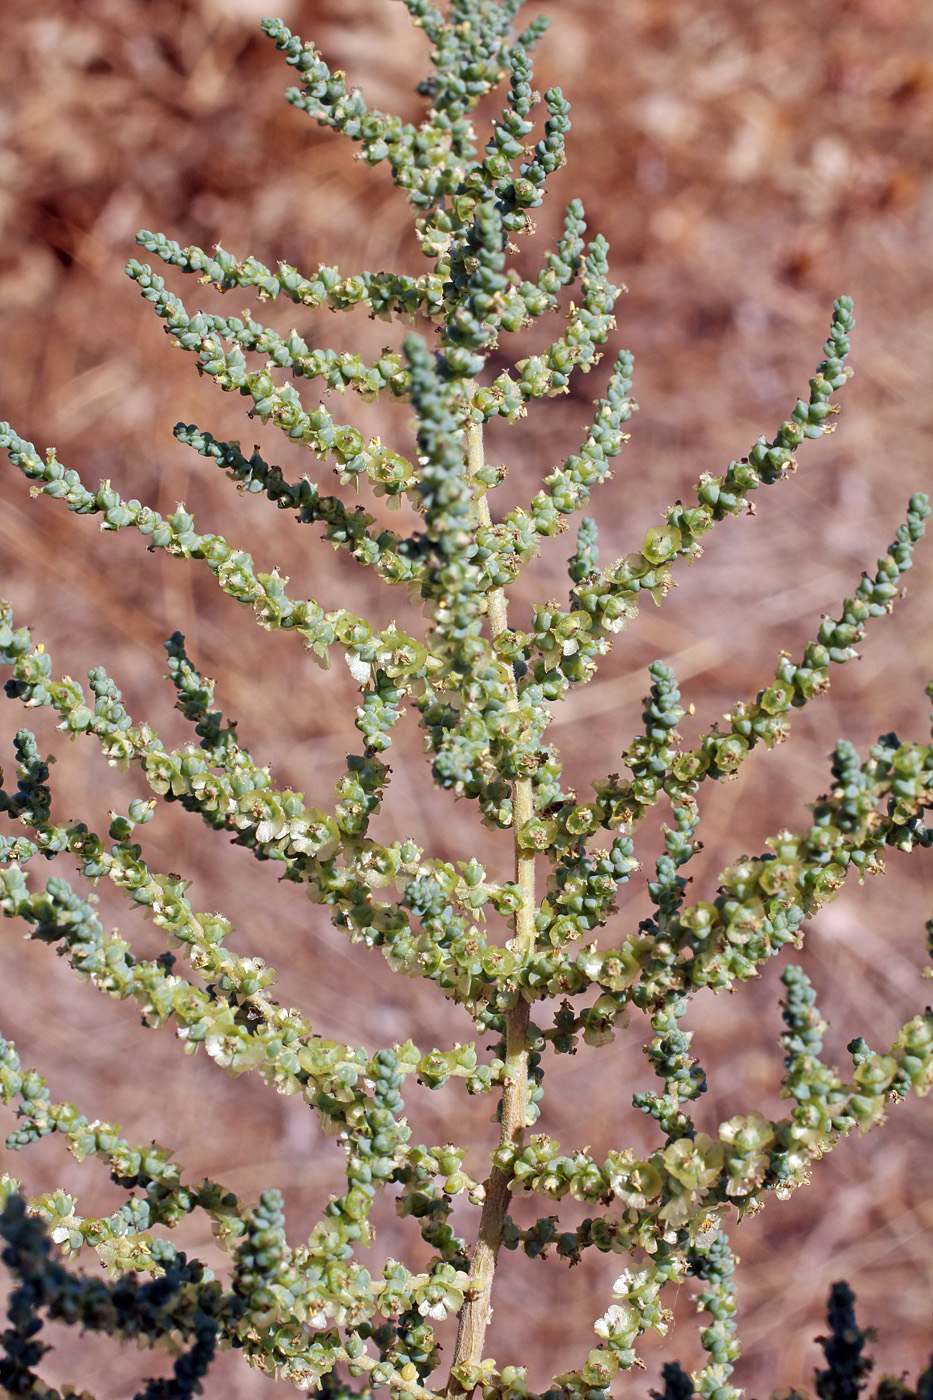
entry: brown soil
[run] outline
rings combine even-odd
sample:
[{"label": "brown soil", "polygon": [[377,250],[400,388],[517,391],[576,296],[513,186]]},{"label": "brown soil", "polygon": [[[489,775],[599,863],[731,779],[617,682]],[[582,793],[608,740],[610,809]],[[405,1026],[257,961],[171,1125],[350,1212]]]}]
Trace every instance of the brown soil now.
[{"label": "brown soil", "polygon": [[[559,82],[574,105],[568,167],[554,182],[530,266],[575,194],[612,245],[612,272],[629,286],[612,346],[635,351],[639,411],[614,480],[596,501],[605,559],[627,551],[702,471],[718,472],[788,414],[819,359],[834,296],[852,294],[859,324],[837,432],[803,450],[796,478],[761,497],[755,518],[726,524],[665,604],[621,640],[598,682],[574,698],[555,736],[580,787],[613,766],[638,720],[648,661],[672,660],[700,728],[767,681],[782,647],[793,655],[887,547],[913,489],[929,489],[933,336],[933,10],[922,0],[665,0],[552,0],[553,32],[539,48],[537,85]],[[229,484],[170,436],[179,418],[250,444],[259,430],[194,374],[121,271],[140,227],[273,262],[419,269],[403,203],[382,170],[368,175],[344,143],[312,126],[280,99],[292,76],[258,30],[259,0],[11,0],[0,18],[2,417],[82,473],[165,510],[184,499],[203,528],[219,528],[292,577],[294,593],[382,617],[385,604],[332,551],[257,500],[233,501]],[[290,638],[258,631],[196,566],[183,567],[43,501],[2,461],[1,588],[67,674],[104,663],[136,715],[148,712],[169,743],[186,738],[163,675],[161,640],[178,628],[256,757],[321,803],[354,742],[352,681],[321,675]],[[813,1186],[736,1229],[744,1356],[734,1378],[752,1397],[811,1382],[828,1285],[846,1276],[878,1333],[877,1368],[914,1379],[930,1358],[933,1269],[933,1122],[923,1101],[893,1107],[887,1127],[815,1164]],[[252,1201],[268,1184],[284,1189],[293,1241],[303,1238],[339,1177],[339,1152],[319,1136],[306,1110],[142,1030],[128,1007],[106,1001],[10,924],[4,931],[1,1029],[49,1079],[52,1094],[122,1124],[129,1139],[170,1143],[193,1178],[210,1173]],[[324,1033],[376,1045],[411,1036],[424,1047],[470,1038],[470,1024],[420,984],[396,986],[380,956],[349,948],[315,908],[184,815],[169,810],[146,831],[147,858],[191,877],[195,908],[222,908],[237,924],[237,945],[281,968],[281,999],[302,1006]],[[923,742],[928,730],[933,554],[925,550],[893,619],[879,623],[825,698],[796,718],[791,742],[704,797],[705,848],[693,891],[708,898],[719,870],[783,825],[798,826],[827,781],[826,753],[839,734],[865,747],[887,729]],[[848,891],[813,922],[803,960],[831,1026],[826,1057],[844,1062],[846,1042],[862,1033],[878,1048],[924,1003],[924,924],[931,907],[927,859],[892,858],[888,878]],[[595,1258],[576,1270],[508,1255],[497,1284],[490,1354],[529,1366],[532,1387],[582,1360],[622,1260]],[[694,1005],[688,1021],[712,1087],[700,1111],[704,1127],[756,1106],[779,1112],[778,966],[730,999]],[[379,0],[290,0],[282,17],[357,81],[371,104],[417,116],[423,40],[411,42],[404,7]],[[649,1083],[643,1059],[623,1034],[614,1050],[558,1063],[541,1125],[568,1146],[652,1142],[645,1120],[630,1124],[629,1093]],[[415,727],[401,741],[387,833],[411,832],[448,860],[476,852],[504,874],[506,859],[464,804],[452,809],[426,786]],[[519,500],[576,444],[606,366],[513,432],[492,435]],[[143,793],[138,778],[112,773],[89,745],[63,746],[45,714],[31,715],[42,745],[58,752],[56,811],[107,829],[107,811]],[[168,1360],[120,1353],[59,1330],[44,1375],[115,1399]],[[120,1196],[93,1162],[79,1167],[53,1139],[2,1164],[32,1192],[64,1184],[85,1214],[114,1208]],[[446,1092],[410,1096],[412,1125],[422,1141],[489,1132],[488,1107]],[[692,1297],[683,1289],[672,1334],[647,1352],[648,1374],[618,1383],[618,1394],[646,1394],[668,1358],[698,1364]],[[228,1355],[209,1380],[207,1394],[245,1400],[273,1384]],[[515,604],[565,589],[566,539],[548,549]],[[345,347],[372,332],[365,319],[304,318],[298,329]],[[100,910],[148,953],[161,945],[102,889]],[[408,1250],[406,1226],[386,1211],[373,1260]],[[364,408],[353,421],[403,442],[405,416]],[[327,481],[321,469],[266,436],[267,454]],[[196,1225],[185,1244],[224,1267],[208,1231]],[[21,710],[3,710],[5,761]],[[170,283],[193,307],[197,288],[178,277]],[[617,927],[644,912],[624,899]]]}]

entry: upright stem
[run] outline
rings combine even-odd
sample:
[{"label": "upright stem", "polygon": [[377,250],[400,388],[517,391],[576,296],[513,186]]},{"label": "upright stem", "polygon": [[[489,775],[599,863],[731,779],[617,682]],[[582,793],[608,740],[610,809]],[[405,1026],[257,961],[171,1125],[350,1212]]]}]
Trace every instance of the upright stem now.
[{"label": "upright stem", "polygon": [[[486,1183],[486,1193],[470,1270],[469,1282],[460,1316],[458,1333],[452,1368],[476,1365],[482,1360],[484,1337],[491,1313],[490,1299],[497,1257],[511,1195],[506,1175],[494,1164]],[[521,996],[513,1009],[506,1014],[506,1067],[501,1106],[500,1146],[522,1146],[527,1116],[528,1045],[529,1003]],[[512,799],[513,811],[512,826],[515,849],[515,880],[521,892],[521,903],[515,917],[515,935],[512,945],[516,952],[530,951],[534,947],[536,911],[534,853],[520,847],[515,833],[534,815],[531,778],[518,780],[513,784]],[[490,591],[486,605],[493,640],[507,629],[507,603],[503,588]],[[469,471],[474,480],[483,463],[482,427],[472,424],[467,433]],[[460,1400],[470,1392],[451,1373],[447,1400]],[[477,500],[480,525],[492,523],[485,493]],[[508,709],[518,710],[518,687],[512,676]]]}]

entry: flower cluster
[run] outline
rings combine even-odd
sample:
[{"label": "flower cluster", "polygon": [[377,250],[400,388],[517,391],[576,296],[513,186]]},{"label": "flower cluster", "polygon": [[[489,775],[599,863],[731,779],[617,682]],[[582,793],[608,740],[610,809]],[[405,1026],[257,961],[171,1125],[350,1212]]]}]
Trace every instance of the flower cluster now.
[{"label": "flower cluster", "polygon": [[[179,560],[198,561],[265,629],[292,631],[325,669],[335,654],[359,683],[358,743],[331,791],[306,798],[258,764],[176,632],[165,642],[168,676],[192,738],[175,749],[127,710],[115,679],[95,665],[84,685],[56,675],[51,655],[0,602],[0,656],[6,697],[98,747],[106,761],[145,784],[102,833],[55,813],[48,758],[29,728],[15,733],[12,770],[0,775],[0,911],[64,957],[78,976],[233,1076],[256,1072],[274,1092],[299,1096],[344,1150],[346,1177],[303,1242],[289,1239],[281,1193],[272,1184],[251,1204],[213,1180],[189,1181],[167,1147],[129,1143],[116,1127],[52,1096],[45,1078],[0,1037],[0,1100],[15,1111],[11,1152],[55,1132],[78,1158],[98,1157],[126,1198],[109,1216],[85,1216],[64,1190],[30,1197],[11,1176],[0,1178],[4,1256],[15,1276],[0,1382],[13,1394],[51,1394],[38,1379],[40,1314],[176,1350],[174,1380],[150,1383],[145,1395],[193,1396],[217,1348],[239,1348],[252,1364],[309,1392],[349,1400],[385,1386],[394,1398],[532,1400],[522,1364],[498,1365],[483,1349],[498,1250],[575,1264],[589,1248],[627,1258],[582,1364],[554,1378],[543,1400],[604,1400],[615,1375],[638,1365],[638,1339],[671,1323],[663,1297],[694,1278],[705,1362],[692,1377],[666,1367],[664,1395],[729,1400],[739,1347],[730,1223],[797,1188],[841,1136],[881,1123],[892,1101],[933,1088],[933,1011],[912,1015],[884,1051],[856,1037],[845,1072],[820,1059],[824,1025],[804,971],[790,962],[782,970],[785,1117],[748,1110],[701,1132],[693,1108],[708,1086],[685,1026],[693,997],[730,989],[803,940],[808,920],[845,885],[881,868],[884,853],[933,845],[933,745],[884,734],[865,758],[843,739],[832,752],[830,782],[803,829],[775,831],[762,854],[735,858],[712,891],[687,892],[707,785],[731,779],[759,743],[770,750],[899,595],[931,506],[915,493],[888,549],[794,659],[781,652],[772,678],[687,747],[677,729],[685,713],[675,672],[660,659],[649,667],[641,728],[606,772],[596,752],[591,797],[567,789],[549,725],[571,686],[588,683],[645,598],[659,604],[715,526],[794,471],[798,448],[830,431],[854,328],[851,300],[839,298],[808,397],[719,476],[708,474],[623,556],[601,566],[596,521],[582,512],[608,480],[634,410],[632,354],[619,352],[576,452],[546,472],[533,497],[494,516],[492,502],[507,470],[484,459],[484,428],[494,417],[511,426],[596,364],[615,326],[607,245],[574,199],[537,275],[522,276],[513,255],[564,156],[570,109],[559,89],[534,93],[531,56],[545,23],[512,32],[522,0],[403,0],[434,49],[420,126],[378,111],[277,19],[262,24],[299,79],[288,100],[318,123],[355,141],[369,166],[385,163],[409,203],[428,270],[420,276],[266,264],[140,232],[137,242],[167,273],[310,313],[364,308],[396,338],[372,359],[319,347],[295,329],[188,307],[151,265],[132,260],[126,270],[178,348],[303,463],[294,472],[190,422],[175,425],[175,437],[247,493],[263,496],[396,591],[403,627],[292,596],[279,572],[195,521],[183,503],[166,515],[102,482],[95,487],[0,423],[0,445],[36,491]],[[146,855],[146,828],[169,802],[266,862],[352,941],[379,949],[391,973],[426,979],[473,1023],[474,1038],[451,1049],[343,1044],[321,1037],[304,1011],[280,1003],[261,947],[234,954],[226,916],[193,908],[184,877],[158,870]],[[654,1150],[561,1148],[546,1129],[551,1056],[604,1045],[625,1028],[640,1036],[655,1088],[632,1088],[631,1105],[658,1126]],[[408,705],[420,724],[431,781],[469,803],[514,860],[514,878],[496,880],[473,854],[451,863],[409,838],[381,842],[377,819],[392,796],[388,751]],[[497,1134],[476,1177],[469,1143],[413,1143],[401,1095],[448,1084],[495,1097]],[[509,588],[574,515],[578,523],[564,600],[535,600],[524,629],[509,624]],[[407,455],[365,436],[312,398],[311,389],[407,403],[415,423]],[[91,897],[62,874],[36,876],[53,859],[88,884],[106,880],[164,936],[164,951],[141,957],[118,932],[105,933]],[[202,1211],[231,1260],[228,1289],[157,1234]],[[379,1193],[391,1196],[422,1267],[390,1259],[375,1273],[365,1263]],[[617,908],[618,890],[641,871],[654,807],[665,815],[638,923]],[[563,331],[533,354],[509,359],[509,338],[565,308]],[[417,529],[385,529],[347,488],[414,510]],[[481,152],[470,113],[502,81],[509,91]],[[68,1271],[64,1259],[92,1249],[110,1273],[109,1284]],[[456,1314],[460,1330],[444,1383],[436,1327]],[[523,1227],[509,1213],[514,1195],[538,1199],[543,1213]],[[322,461],[336,474],[333,492],[317,479]],[[589,1212],[560,1217],[567,1196]],[[466,1205],[479,1217],[468,1240]]]}]

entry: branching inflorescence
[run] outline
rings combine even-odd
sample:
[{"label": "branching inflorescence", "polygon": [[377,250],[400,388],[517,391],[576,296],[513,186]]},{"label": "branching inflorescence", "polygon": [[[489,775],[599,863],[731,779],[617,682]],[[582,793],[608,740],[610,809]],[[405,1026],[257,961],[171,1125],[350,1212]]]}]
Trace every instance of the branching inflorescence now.
[{"label": "branching inflorescence", "polygon": [[[166,643],[169,676],[195,738],[177,750],[127,712],[116,683],[97,666],[89,687],[54,678],[51,656],[2,604],[0,654],[12,700],[53,709],[65,734],[93,738],[111,765],[137,768],[151,791],[101,832],[53,818],[48,764],[29,729],[16,734],[16,782],[0,788],[0,806],[18,833],[0,837],[0,904],[107,996],[133,1002],[150,1027],[172,1022],[187,1051],[200,1047],[231,1076],[255,1070],[279,1093],[300,1095],[344,1146],[347,1188],[330,1199],[306,1243],[288,1243],[279,1192],[269,1188],[252,1207],[214,1181],[191,1182],[166,1148],[129,1144],[116,1128],[52,1098],[43,1078],[0,1039],[0,1094],[19,1116],[10,1149],[57,1131],[79,1159],[97,1155],[127,1196],[110,1217],[86,1218],[64,1191],[31,1198],[3,1177],[5,1258],[16,1278],[0,1380],[11,1394],[52,1395],[36,1378],[38,1312],[124,1337],[173,1337],[181,1350],[173,1382],[150,1382],[145,1395],[194,1394],[216,1348],[241,1347],[253,1365],[309,1391],[349,1396],[385,1386],[396,1397],[526,1397],[523,1365],[489,1360],[483,1343],[499,1249],[576,1262],[589,1247],[630,1257],[578,1369],[553,1378],[548,1400],[602,1400],[616,1374],[636,1365],[639,1336],[668,1326],[664,1287],[697,1278],[706,1364],[691,1378],[668,1366],[665,1392],[728,1399],[738,1346],[728,1225],[772,1193],[786,1197],[842,1134],[881,1122],[890,1100],[933,1085],[933,1012],[913,1016],[884,1053],[856,1039],[845,1075],[820,1061],[822,1023],[807,976],[791,963],[783,971],[786,1118],[741,1113],[706,1135],[689,1113],[707,1082],[680,1024],[695,992],[727,990],[802,938],[805,922],[845,884],[879,868],[885,849],[929,846],[933,747],[884,735],[865,759],[841,741],[809,828],[775,832],[765,853],[724,870],[715,898],[688,903],[683,868],[696,853],[701,788],[734,774],[758,742],[770,748],[851,656],[870,619],[890,611],[930,507],[915,494],[890,548],[794,660],[782,653],[770,682],[687,748],[676,731],[684,712],[672,669],[654,663],[640,732],[586,802],[566,788],[547,726],[570,686],[587,683],[646,595],[659,604],[713,527],[794,470],[796,449],[828,432],[847,369],[853,305],[840,297],[808,398],[720,476],[702,475],[689,504],[676,503],[631,553],[600,568],[595,521],[580,517],[566,600],[536,605],[527,631],[509,625],[507,589],[609,477],[632,411],[632,355],[620,353],[580,445],[529,500],[494,523],[489,500],[503,473],[484,461],[483,427],[497,416],[512,424],[596,363],[615,322],[605,239],[587,240],[582,204],[571,202],[559,240],[535,278],[523,279],[509,261],[563,155],[569,104],[552,88],[538,141],[530,55],[546,24],[512,34],[520,0],[452,0],[446,15],[424,0],[403,1],[433,45],[433,74],[418,87],[429,107],[420,127],[377,111],[276,19],[262,25],[298,76],[290,103],[358,144],[366,164],[386,163],[409,203],[429,271],[418,277],[320,267],[309,275],[140,233],[138,243],[157,262],[223,292],[252,290],[260,304],[286,299],[304,310],[358,308],[412,328],[375,360],[318,348],[245,317],[191,312],[149,264],[131,260],[126,271],[201,374],[247,399],[249,415],[309,452],[308,474],[296,476],[195,424],[176,424],[175,438],[345,551],[427,619],[409,632],[288,594],[286,578],[257,570],[249,553],[197,525],[183,504],[166,517],[103,482],[96,488],[1,424],[0,443],[36,490],[110,530],[137,530],[150,548],[202,563],[265,629],[291,629],[324,668],[336,652],[360,681],[359,742],[330,800],[316,807],[255,763],[175,633]],[[351,939],[380,949],[393,973],[429,979],[473,1018],[478,1042],[424,1053],[411,1042],[373,1050],[320,1038],[305,1015],[274,1000],[275,970],[227,948],[228,920],[192,909],[182,877],[151,868],[138,835],[162,800],[179,804],[299,885]],[[526,1130],[536,1123],[550,1056],[607,1043],[636,1011],[659,1088],[633,1096],[661,1133],[650,1157],[620,1146],[603,1161]],[[514,879],[494,880],[475,857],[449,864],[407,839],[383,845],[369,831],[390,787],[385,754],[406,701],[418,712],[434,783],[477,806],[480,819],[514,847]],[[410,1078],[433,1089],[459,1078],[469,1093],[498,1095],[500,1128],[484,1181],[463,1170],[467,1146],[412,1144],[401,1097]],[[166,952],[139,958],[61,874],[39,881],[40,856],[112,884],[166,934]],[[408,402],[416,426],[408,458],[309,402],[311,387]],[[377,1277],[361,1262],[376,1193],[388,1189],[434,1251],[426,1270],[390,1261]],[[617,890],[637,871],[636,836],[657,803],[671,814],[648,890],[654,912],[634,929],[615,917]],[[229,1287],[151,1231],[204,1211],[232,1259]],[[545,349],[490,377],[490,354],[548,312],[575,286],[563,333]],[[415,507],[420,527],[406,536],[312,479],[319,462],[331,463],[340,484]],[[509,97],[479,152],[470,111],[503,80]],[[52,1258],[48,1234],[66,1257],[93,1248],[115,1282],[90,1281]],[[457,1349],[439,1387],[435,1323],[459,1314]],[[460,1239],[449,1220],[459,1194],[477,1208],[476,1238]],[[508,1212],[513,1194],[539,1197],[545,1213],[525,1229]],[[592,1212],[570,1229],[551,1210],[568,1193]]]}]

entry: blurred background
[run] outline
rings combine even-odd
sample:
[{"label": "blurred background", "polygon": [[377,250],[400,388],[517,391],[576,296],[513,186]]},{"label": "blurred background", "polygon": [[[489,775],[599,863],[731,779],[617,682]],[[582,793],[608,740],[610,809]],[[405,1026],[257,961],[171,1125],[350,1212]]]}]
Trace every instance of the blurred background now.
[{"label": "blurred background", "polygon": [[[933,330],[933,10],[921,0],[665,0],[557,0],[527,7],[555,21],[536,56],[536,86],[560,84],[573,105],[567,168],[556,176],[518,266],[538,267],[573,196],[611,244],[611,273],[628,288],[605,363],[516,428],[491,431],[488,455],[510,465],[505,505],[524,499],[577,444],[618,349],[635,352],[638,411],[614,478],[594,500],[605,561],[630,550],[704,471],[718,473],[788,415],[821,357],[834,296],[853,295],[858,325],[836,433],[802,449],[796,476],[759,496],[755,517],[724,523],[662,608],[643,615],[552,731],[584,801],[589,781],[613,770],[639,719],[649,661],[668,660],[696,714],[681,727],[686,740],[768,682],[782,649],[794,656],[888,546],[913,490],[931,488]],[[215,529],[291,577],[291,593],[405,624],[404,599],[372,597],[369,579],[262,499],[237,500],[226,478],[171,437],[175,421],[194,423],[326,485],[331,474],[199,379],[122,271],[139,228],[274,263],[422,271],[405,204],[384,171],[359,166],[350,143],[320,130],[281,100],[292,73],[258,29],[259,0],[5,0],[0,21],[0,415],[94,484],[101,479],[165,512],[184,500],[201,530]],[[198,568],[147,552],[139,535],[109,535],[30,491],[5,458],[0,464],[0,589],[67,675],[104,663],[135,718],[149,717],[168,745],[189,738],[164,675],[163,639],[178,628],[254,757],[323,806],[348,752],[357,750],[354,682],[341,668],[325,678],[289,635],[264,633]],[[339,1149],[319,1135],[309,1110],[247,1078],[232,1083],[205,1057],[185,1057],[170,1033],[146,1033],[132,1007],[105,999],[13,924],[3,927],[0,1027],[59,1098],[173,1148],[191,1180],[209,1174],[251,1202],[270,1184],[284,1190],[291,1240],[303,1240],[341,1178]],[[895,1105],[886,1127],[814,1164],[815,1183],[735,1230],[743,1358],[733,1378],[752,1397],[811,1383],[829,1284],[845,1276],[859,1297],[861,1323],[877,1327],[876,1369],[915,1379],[930,1358],[933,1267],[933,1122],[928,1101]],[[279,1000],[301,1007],[322,1034],[376,1047],[411,1036],[423,1048],[471,1039],[470,1021],[419,983],[398,983],[378,953],[349,948],[316,907],[187,815],[169,807],[141,834],[151,866],[190,877],[192,905],[231,917],[236,951],[258,953],[280,970]],[[691,898],[711,898],[720,870],[783,826],[798,827],[828,782],[827,753],[840,735],[865,749],[882,731],[927,740],[933,550],[921,548],[904,597],[819,702],[795,717],[790,744],[753,755],[737,780],[706,791]],[[932,909],[928,856],[891,857],[886,878],[850,888],[812,922],[802,961],[830,1026],[824,1058],[846,1064],[845,1043],[861,1033],[878,1049],[928,1000],[924,924]],[[624,1259],[594,1257],[578,1267],[504,1256],[487,1351],[505,1364],[526,1361],[534,1389],[583,1359]],[[696,1114],[704,1131],[739,1111],[780,1112],[780,961],[726,1001],[696,1001],[685,1021],[711,1085]],[[369,104],[418,120],[428,44],[391,0],[277,0],[282,18],[360,86]],[[540,1126],[570,1148],[660,1144],[629,1098],[652,1083],[635,1022],[609,1050],[554,1062]],[[379,830],[385,839],[410,834],[446,860],[477,854],[504,877],[510,856],[464,805],[432,793],[411,715],[390,755],[396,773]],[[28,720],[55,764],[55,812],[101,829],[143,789],[139,776],[114,774],[91,744],[65,745],[46,714],[0,708],[4,765],[15,729]],[[56,1328],[43,1378],[116,1400],[171,1363]],[[85,1215],[113,1210],[122,1198],[98,1162],[77,1165],[54,1137],[1,1162],[31,1193],[64,1185]],[[415,1139],[432,1143],[476,1135],[471,1167],[481,1173],[492,1104],[468,1100],[454,1087],[408,1094]],[[276,329],[339,348],[399,343],[399,328],[284,306],[264,311]],[[648,1394],[665,1359],[698,1365],[693,1288],[683,1287],[672,1333],[646,1346],[647,1374],[620,1379],[617,1394]],[[515,591],[512,616],[520,626],[532,598],[566,596],[570,535],[551,542]],[[405,450],[411,439],[405,411],[328,400],[331,411]],[[211,1373],[206,1393],[236,1400],[271,1395],[273,1383],[228,1353]],[[372,1260],[421,1258],[408,1226],[382,1202]],[[163,943],[102,887],[100,917],[151,956]],[[246,295],[219,299],[169,274],[187,306],[255,311]],[[224,1275],[226,1261],[199,1218],[181,1240]],[[623,889],[611,939],[645,915],[646,905]],[[639,847],[651,862],[657,829]]]}]

